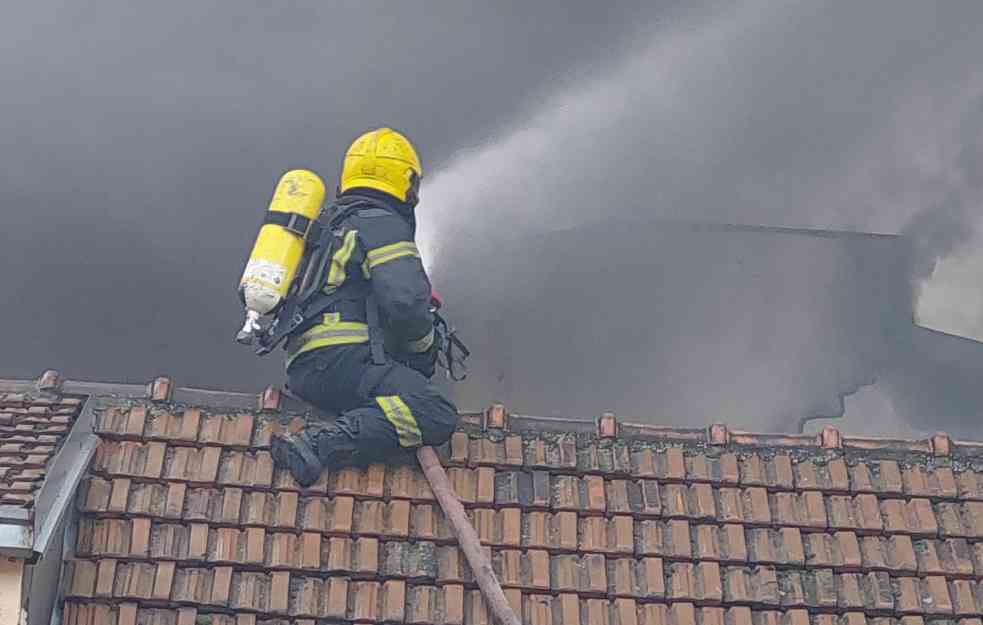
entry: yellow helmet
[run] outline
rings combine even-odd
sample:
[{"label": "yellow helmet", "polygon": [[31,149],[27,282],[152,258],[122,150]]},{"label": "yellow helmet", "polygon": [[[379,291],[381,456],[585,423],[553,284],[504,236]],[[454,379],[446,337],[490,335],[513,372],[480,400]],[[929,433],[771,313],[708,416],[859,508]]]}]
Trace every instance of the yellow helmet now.
[{"label": "yellow helmet", "polygon": [[358,137],[349,148],[345,155],[338,189],[340,194],[352,188],[365,187],[382,191],[412,205],[417,204],[419,183],[422,173],[422,168],[417,154],[413,146],[405,136],[391,129],[384,127],[369,131]]}]

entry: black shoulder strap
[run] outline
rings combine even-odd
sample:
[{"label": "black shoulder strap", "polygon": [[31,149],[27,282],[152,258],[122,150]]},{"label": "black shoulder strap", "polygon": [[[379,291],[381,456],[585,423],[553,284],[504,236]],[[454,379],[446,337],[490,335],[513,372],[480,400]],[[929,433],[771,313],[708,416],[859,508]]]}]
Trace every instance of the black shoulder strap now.
[{"label": "black shoulder strap", "polygon": [[[332,305],[331,298],[318,295],[324,271],[333,254],[334,233],[345,221],[358,212],[366,209],[391,211],[383,203],[360,197],[338,202],[333,206],[334,213],[325,225],[318,221],[310,224],[308,240],[313,241],[310,262],[318,264],[313,270],[312,288],[287,298],[276,315],[276,319],[257,353],[261,355],[268,353],[290,335],[301,333]],[[378,304],[370,292],[366,297],[366,310],[373,363],[379,365],[387,364],[380,327]]]},{"label": "black shoulder strap", "polygon": [[[379,366],[386,365],[388,361],[384,349],[384,344],[379,317],[379,307],[374,294],[369,290],[365,298],[366,314],[366,324],[368,328],[371,357],[374,365]],[[331,219],[332,229],[340,226],[342,222],[357,213],[370,217],[379,216],[381,212],[387,214],[391,212],[386,205],[370,198],[358,197],[338,206],[344,207]]]},{"label": "black shoulder strap", "polygon": [[356,213],[363,214],[370,217],[379,216],[383,214],[395,214],[393,210],[384,203],[371,198],[358,196],[358,197],[344,198],[336,202],[334,206],[335,214],[332,215],[329,222],[329,228],[337,228],[344,221]]},{"label": "black shoulder strap", "polygon": [[384,338],[379,317],[379,307],[374,293],[370,290],[366,298],[366,323],[368,327],[370,348],[371,357],[374,365],[385,365],[387,362],[384,346]]},{"label": "black shoulder strap", "polygon": [[[365,297],[366,313],[366,323],[368,327],[371,357],[374,365],[379,366],[386,365],[388,361],[385,352],[378,303],[375,296],[370,289]],[[357,213],[372,213],[364,215],[368,217],[380,216],[380,213],[390,214],[392,212],[384,203],[376,201],[370,198],[358,197],[346,203],[337,205],[342,209],[329,221],[332,229],[339,227],[343,221]]]},{"label": "black shoulder strap", "polygon": [[311,230],[308,249],[308,263],[313,265],[309,271],[312,276],[309,284],[305,285],[295,294],[302,312],[309,302],[320,290],[320,285],[325,277],[325,273],[334,253],[335,233],[348,218],[360,209],[359,203],[337,203],[331,208],[334,212],[326,225],[318,221]]}]

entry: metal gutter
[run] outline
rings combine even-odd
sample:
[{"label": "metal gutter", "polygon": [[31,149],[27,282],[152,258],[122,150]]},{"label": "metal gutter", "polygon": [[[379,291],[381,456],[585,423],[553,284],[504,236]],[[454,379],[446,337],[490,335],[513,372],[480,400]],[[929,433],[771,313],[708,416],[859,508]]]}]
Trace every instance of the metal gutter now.
[{"label": "metal gutter", "polygon": [[[89,397],[83,404],[81,411],[58,451],[49,463],[41,488],[37,491],[32,517],[31,510],[15,506],[0,506],[0,554],[34,561],[45,553],[56,530],[73,503],[75,493],[99,442],[93,431],[93,413],[95,401]],[[33,383],[9,382],[3,381],[0,390],[7,392],[37,392]]]},{"label": "metal gutter", "polygon": [[36,497],[34,524],[34,550],[39,556],[47,551],[48,544],[67,511],[74,501],[74,494],[91,461],[99,442],[98,438],[93,432],[95,406],[101,401],[90,396],[85,401],[82,408],[62,446],[50,463],[43,484]]}]

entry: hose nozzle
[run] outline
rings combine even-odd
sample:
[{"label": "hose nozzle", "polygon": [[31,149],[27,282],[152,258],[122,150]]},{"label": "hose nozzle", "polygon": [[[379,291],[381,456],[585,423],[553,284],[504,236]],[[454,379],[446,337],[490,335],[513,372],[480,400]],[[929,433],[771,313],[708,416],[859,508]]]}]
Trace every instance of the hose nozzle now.
[{"label": "hose nozzle", "polygon": [[245,321],[243,326],[236,336],[236,341],[241,344],[246,345],[252,345],[257,332],[262,330],[259,320],[261,316],[259,313],[253,310],[247,309]]}]

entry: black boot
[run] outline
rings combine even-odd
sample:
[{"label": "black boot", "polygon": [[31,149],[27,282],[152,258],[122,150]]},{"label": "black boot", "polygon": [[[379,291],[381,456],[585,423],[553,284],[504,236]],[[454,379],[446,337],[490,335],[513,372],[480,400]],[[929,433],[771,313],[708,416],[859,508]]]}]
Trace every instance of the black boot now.
[{"label": "black boot", "polygon": [[306,488],[318,480],[324,468],[318,456],[316,442],[317,432],[311,432],[309,428],[295,434],[287,433],[277,433],[272,436],[271,445],[271,453],[276,466],[287,468],[300,486]]},{"label": "black boot", "polygon": [[308,425],[304,430],[295,434],[288,433],[274,434],[271,441],[271,453],[277,466],[287,468],[299,485],[305,488],[316,482],[325,469],[334,469],[356,463],[357,455],[356,441],[360,427],[359,418],[352,416],[343,416],[327,425],[317,423]]}]

